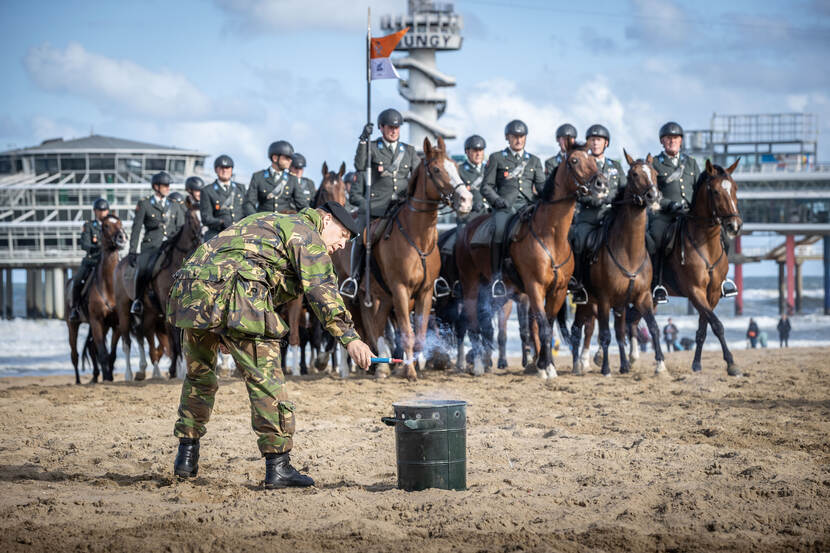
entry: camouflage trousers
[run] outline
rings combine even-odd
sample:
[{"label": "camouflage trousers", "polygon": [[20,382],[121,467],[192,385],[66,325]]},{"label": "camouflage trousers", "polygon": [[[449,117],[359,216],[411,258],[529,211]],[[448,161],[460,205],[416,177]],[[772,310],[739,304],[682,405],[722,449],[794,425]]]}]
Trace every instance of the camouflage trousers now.
[{"label": "camouflage trousers", "polygon": [[281,369],[279,341],[258,338],[237,334],[217,334],[206,330],[184,329],[183,351],[187,364],[187,373],[183,385],[178,413],[179,418],[175,425],[174,432],[175,437],[199,439],[206,433],[206,427],[213,407],[218,384],[215,368],[220,342],[227,347],[243,376],[251,404],[251,425],[258,438],[258,446],[262,454],[288,452],[292,449],[295,424],[293,403],[286,400],[285,380]]}]

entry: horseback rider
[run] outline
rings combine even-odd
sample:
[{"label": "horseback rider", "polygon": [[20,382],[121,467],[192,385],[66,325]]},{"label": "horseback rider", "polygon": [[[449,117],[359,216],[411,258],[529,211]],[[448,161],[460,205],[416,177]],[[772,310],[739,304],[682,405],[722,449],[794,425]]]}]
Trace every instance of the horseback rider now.
[{"label": "horseback rider", "polygon": [[230,156],[224,154],[217,157],[214,162],[214,168],[217,178],[212,184],[202,188],[200,206],[201,220],[203,225],[208,227],[203,240],[209,240],[244,217],[244,201],[246,189],[243,185],[232,180],[234,162]]},{"label": "horseback rider", "polygon": [[589,127],[586,132],[586,138],[587,144],[601,174],[607,179],[608,193],[604,198],[598,199],[591,196],[579,197],[578,202],[578,209],[574,217],[570,234],[570,239],[576,262],[574,276],[569,284],[575,304],[583,304],[588,302],[587,292],[583,283],[583,279],[586,268],[587,242],[590,234],[601,226],[602,220],[618,190],[626,185],[626,175],[619,161],[605,157],[606,149],[610,143],[610,133],[606,127],[597,123]]},{"label": "horseback rider", "polygon": [[[138,202],[130,238],[128,261],[129,265],[135,268],[138,262],[135,294],[135,298],[130,310],[131,314],[140,316],[143,312],[142,298],[147,284],[152,276],[152,271],[161,248],[169,237],[175,236],[176,231],[184,225],[184,212],[167,198],[172,180],[168,173],[163,171],[154,175],[150,181],[154,194]],[[141,242],[141,254],[137,254],[142,228],[145,233]]]},{"label": "horseback rider", "polygon": [[97,198],[93,204],[94,219],[83,224],[80,240],[80,246],[86,253],[77,272],[73,277],[73,282],[71,298],[72,306],[69,317],[69,321],[79,321],[81,317],[80,309],[81,295],[84,283],[97,265],[100,259],[101,223],[109,214],[109,202],[103,198]]},{"label": "horseback rider", "polygon": [[[648,231],[646,237],[647,248],[653,259],[661,260],[665,256],[667,244],[666,230],[679,216],[688,214],[694,194],[694,186],[700,174],[699,168],[695,159],[681,152],[684,133],[682,128],[677,122],[669,121],[660,128],[659,137],[664,150],[654,158],[653,166],[657,173],[658,188],[662,194],[659,212],[650,214]],[[666,289],[662,285],[662,263],[655,263],[653,296],[655,303],[664,303],[668,301]],[[722,285],[722,296],[734,295],[737,290],[733,281],[727,278]]]},{"label": "horseback rider", "polygon": [[493,297],[502,297],[507,294],[501,274],[503,245],[505,228],[511,216],[521,208],[534,202],[545,181],[540,158],[525,151],[525,147],[528,129],[524,122],[515,119],[506,125],[504,133],[509,145],[504,150],[491,154],[488,160],[481,188],[481,194],[494,209],[493,218],[495,229],[492,240],[491,254],[492,282],[491,293]]},{"label": "horseback rider", "polygon": [[260,212],[280,212],[297,211],[308,206],[311,199],[304,194],[297,177],[291,174],[289,170],[294,154],[294,147],[283,139],[270,144],[268,151],[268,157],[271,162],[271,166],[252,175],[245,200],[245,216]]},{"label": "horseback rider", "polygon": [[465,140],[464,148],[467,159],[458,167],[459,175],[473,195],[472,211],[468,214],[457,214],[456,222],[460,224],[466,223],[478,216],[488,212],[488,205],[481,192],[481,186],[484,176],[484,161],[486,142],[482,136],[472,135]]},{"label": "horseback rider", "polygon": [[197,176],[191,176],[186,179],[185,184],[185,189],[189,197],[189,200],[192,207],[198,209],[200,206],[201,192],[204,187],[204,183],[203,179]]},{"label": "horseback rider", "polygon": [[316,188],[312,179],[303,176],[305,168],[307,164],[306,159],[300,152],[293,155],[289,171],[298,180],[299,186],[305,200],[305,205],[300,206],[297,202],[294,204],[294,208],[297,212],[304,207],[310,207],[316,193]]},{"label": "horseback rider", "polygon": [[359,186],[362,186],[362,183],[359,178],[359,173],[355,171],[348,171],[343,177],[343,181],[345,185],[345,188],[347,200],[347,206],[351,206],[351,202],[349,199],[351,196],[351,191]]},{"label": "horseback rider", "polygon": [[364,369],[369,368],[372,352],[355,331],[351,317],[337,291],[337,281],[330,256],[360,230],[359,225],[340,204],[329,202],[317,209],[304,209],[298,214],[265,213],[254,216],[215,239],[201,245],[177,273],[171,292],[167,315],[171,324],[182,329],[187,368],[174,435],[180,440],[173,473],[181,477],[195,477],[198,472],[200,438],[205,434],[217,389],[215,365],[220,344],[229,349],[244,377],[251,401],[252,423],[266,467],[265,488],[313,486],[314,481],[289,464],[295,426],[295,406],[287,397],[280,359],[280,337],[286,333],[286,325],[277,313],[277,308],[303,293],[327,331],[337,338],[357,364]]},{"label": "horseback rider", "polygon": [[[389,205],[407,196],[410,176],[421,161],[420,157],[413,146],[403,143],[400,139],[400,127],[403,122],[403,117],[397,110],[389,108],[381,112],[377,120],[382,136],[376,140],[368,142],[374,126],[369,122],[365,125],[360,136],[354,160],[356,170],[362,173],[357,182],[364,185],[367,168],[367,144],[371,151],[371,183],[370,216],[372,220],[383,217],[387,212]],[[353,241],[351,253],[351,274],[343,283],[340,290],[341,295],[352,298],[356,295],[363,268],[366,248],[361,239]],[[349,203],[358,208],[360,220],[365,220],[365,192],[361,186],[352,186],[350,190]]]},{"label": "horseback rider", "polygon": [[556,134],[557,143],[560,147],[560,151],[556,154],[546,160],[544,165],[546,178],[550,177],[566,155],[566,150],[567,138],[570,137],[576,140],[578,136],[576,128],[572,124],[566,123],[558,127]]}]

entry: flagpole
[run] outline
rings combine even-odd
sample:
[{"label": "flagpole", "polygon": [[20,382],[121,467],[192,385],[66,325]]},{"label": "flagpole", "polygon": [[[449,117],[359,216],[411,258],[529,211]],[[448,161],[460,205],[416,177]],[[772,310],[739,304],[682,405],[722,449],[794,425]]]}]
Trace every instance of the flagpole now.
[{"label": "flagpole", "polygon": [[[364,233],[364,237],[366,242],[366,264],[364,273],[365,285],[365,291],[364,306],[371,307],[372,303],[370,289],[371,270],[370,259],[371,259],[370,220],[372,167],[371,162],[371,150],[370,146],[371,140],[371,136],[366,138],[366,157],[367,161],[366,172],[365,201],[365,211],[366,221]],[[367,31],[366,52],[367,104],[366,123],[371,125],[371,13],[371,7],[369,6],[367,12]]]}]

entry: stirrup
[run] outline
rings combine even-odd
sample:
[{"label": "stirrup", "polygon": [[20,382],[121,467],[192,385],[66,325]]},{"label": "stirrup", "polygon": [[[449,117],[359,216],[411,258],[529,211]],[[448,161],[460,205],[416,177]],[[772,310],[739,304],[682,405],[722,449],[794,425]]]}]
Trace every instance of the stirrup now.
[{"label": "stirrup", "polygon": [[568,282],[567,289],[569,292],[573,292],[578,290],[582,287],[581,286],[577,280],[576,281],[575,277],[571,276]]},{"label": "stirrup", "polygon": [[134,300],[131,306],[130,311],[131,314],[140,316],[143,312],[143,306],[142,302],[138,299]]},{"label": "stirrup", "polygon": [[461,285],[460,280],[456,280],[453,284],[452,289],[452,296],[455,298],[459,298],[463,296],[463,291]]},{"label": "stirrup", "polygon": [[444,297],[450,295],[451,291],[450,287],[446,279],[440,276],[434,281],[433,294],[435,298],[439,298]]},{"label": "stirrup", "polygon": [[727,278],[721,283],[721,293],[723,298],[736,296],[738,292],[736,284],[731,279]]},{"label": "stirrup", "polygon": [[491,294],[493,298],[501,298],[506,296],[506,289],[503,281],[500,277],[494,280],[494,281],[491,287]]},{"label": "stirrup", "polygon": [[665,287],[661,285],[657,285],[653,290],[652,295],[654,303],[661,304],[668,303],[668,296],[667,291]]},{"label": "stirrup", "polygon": [[586,289],[580,285],[579,287],[571,292],[573,301],[575,305],[583,305],[588,303],[588,295]]},{"label": "stirrup", "polygon": [[340,294],[350,299],[354,299],[357,294],[358,290],[358,284],[356,280],[352,277],[348,277],[341,285],[339,291]]}]

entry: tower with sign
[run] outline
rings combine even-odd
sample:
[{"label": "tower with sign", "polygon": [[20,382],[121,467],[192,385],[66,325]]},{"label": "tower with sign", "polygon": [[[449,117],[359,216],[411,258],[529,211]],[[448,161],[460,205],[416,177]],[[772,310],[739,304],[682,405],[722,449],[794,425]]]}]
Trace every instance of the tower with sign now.
[{"label": "tower with sign", "polygon": [[430,0],[408,0],[408,14],[394,16],[388,15],[381,17],[381,30],[391,33],[410,27],[395,50],[408,52],[408,56],[392,60],[396,69],[408,69],[408,77],[399,81],[399,92],[409,103],[409,109],[403,114],[404,120],[410,124],[409,143],[420,149],[426,136],[433,142],[440,136],[446,139],[455,138],[455,132],[439,125],[438,120],[445,111],[447,103],[446,96],[439,88],[456,85],[455,78],[438,70],[436,66],[436,52],[461,49],[463,21],[461,15],[455,13],[452,4],[434,2]]}]

